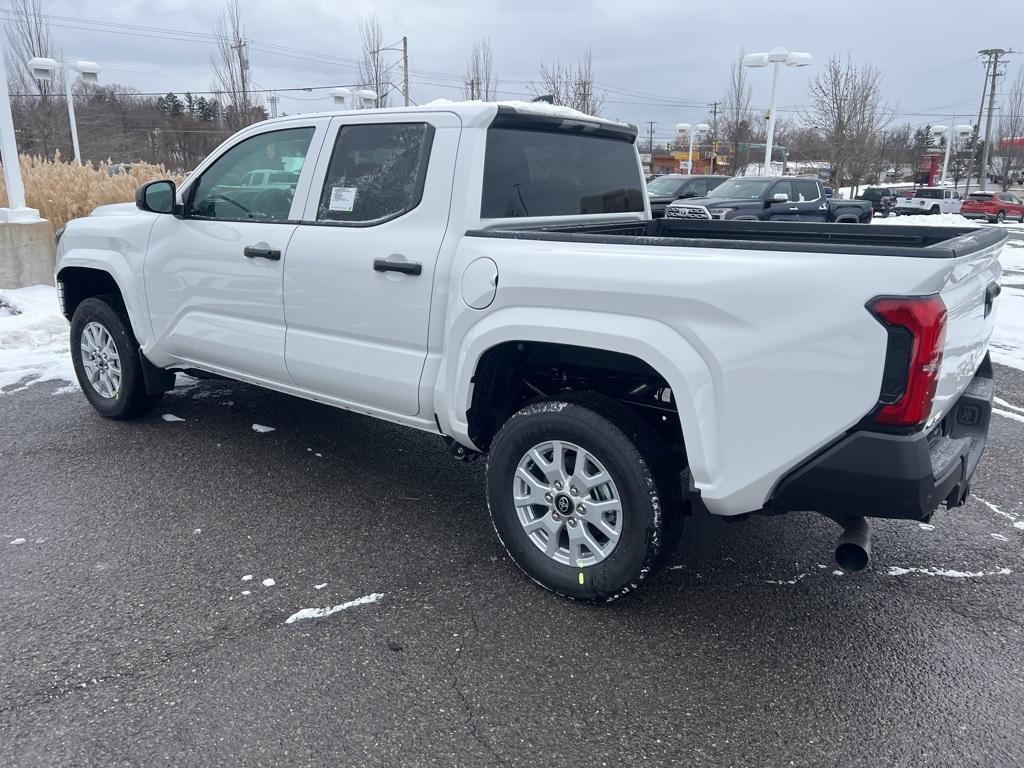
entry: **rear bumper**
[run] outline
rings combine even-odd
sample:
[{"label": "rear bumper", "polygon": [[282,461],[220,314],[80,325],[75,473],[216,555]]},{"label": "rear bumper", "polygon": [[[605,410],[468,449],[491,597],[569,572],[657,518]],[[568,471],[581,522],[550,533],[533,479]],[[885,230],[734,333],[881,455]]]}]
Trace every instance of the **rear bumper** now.
[{"label": "rear bumper", "polygon": [[766,508],[775,511],[816,511],[829,515],[856,515],[869,517],[928,520],[941,502],[953,507],[962,504],[968,492],[971,479],[986,445],[994,388],[990,361],[987,356],[971,384],[940,424],[927,435],[923,432],[901,435],[860,430],[852,432],[805,463],[780,481]]},{"label": "rear bumper", "polygon": [[971,219],[994,220],[996,217],[993,213],[992,215],[982,212],[965,212],[961,211],[960,215],[966,218]]}]

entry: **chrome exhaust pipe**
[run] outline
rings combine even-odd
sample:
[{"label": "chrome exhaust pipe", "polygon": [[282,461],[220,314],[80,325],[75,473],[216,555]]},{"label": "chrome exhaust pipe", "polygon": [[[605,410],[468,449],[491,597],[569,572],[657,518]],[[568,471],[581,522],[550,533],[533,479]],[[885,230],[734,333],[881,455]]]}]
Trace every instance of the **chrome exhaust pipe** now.
[{"label": "chrome exhaust pipe", "polygon": [[871,552],[871,537],[869,523],[864,517],[856,516],[848,516],[839,522],[844,529],[838,540],[834,556],[837,563],[842,569],[853,572],[865,569],[870,562]]}]

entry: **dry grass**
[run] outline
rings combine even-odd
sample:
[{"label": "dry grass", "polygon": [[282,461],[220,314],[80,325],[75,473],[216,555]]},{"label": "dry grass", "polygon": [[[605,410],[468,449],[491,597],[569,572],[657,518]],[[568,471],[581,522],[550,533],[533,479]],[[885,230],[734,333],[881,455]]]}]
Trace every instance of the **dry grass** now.
[{"label": "dry grass", "polygon": [[[50,221],[55,229],[62,227],[68,220],[86,215],[99,205],[134,201],[136,188],[147,181],[163,178],[172,178],[179,184],[183,179],[168,172],[162,165],[137,164],[127,173],[109,174],[110,162],[103,162],[96,167],[63,161],[58,154],[52,159],[22,155],[20,159],[27,206],[39,210],[41,216]],[[0,204],[7,206],[7,194],[3,179],[0,175]]]}]

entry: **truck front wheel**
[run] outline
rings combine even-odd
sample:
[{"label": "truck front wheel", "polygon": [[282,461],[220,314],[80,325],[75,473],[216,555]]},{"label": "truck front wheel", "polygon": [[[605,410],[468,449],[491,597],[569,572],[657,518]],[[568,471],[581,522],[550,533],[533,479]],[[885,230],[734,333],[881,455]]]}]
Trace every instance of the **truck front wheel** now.
[{"label": "truck front wheel", "polygon": [[670,483],[663,480],[670,474],[658,470],[661,455],[644,423],[613,401],[583,396],[543,400],[524,407],[508,420],[493,441],[488,459],[487,490],[489,509],[496,532],[514,562],[537,583],[561,595],[583,600],[614,599],[638,588],[653,569],[662,548],[664,533],[664,506]]},{"label": "truck front wheel", "polygon": [[82,391],[96,410],[106,417],[117,420],[125,420],[148,413],[160,402],[161,395],[147,394],[138,345],[125,310],[116,297],[85,298],[77,307],[72,318],[70,346],[74,369]]}]

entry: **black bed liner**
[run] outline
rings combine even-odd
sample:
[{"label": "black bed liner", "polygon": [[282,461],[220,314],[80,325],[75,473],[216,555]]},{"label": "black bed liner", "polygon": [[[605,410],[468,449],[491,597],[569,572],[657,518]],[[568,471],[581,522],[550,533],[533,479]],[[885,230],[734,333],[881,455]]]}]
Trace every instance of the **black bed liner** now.
[{"label": "black bed liner", "polygon": [[726,248],[752,250],[814,252],[928,258],[957,258],[1002,244],[1009,236],[1003,229],[991,227],[875,226],[859,224],[767,222],[656,219],[648,221],[600,223],[468,230],[466,236],[509,239],[682,247]]}]

